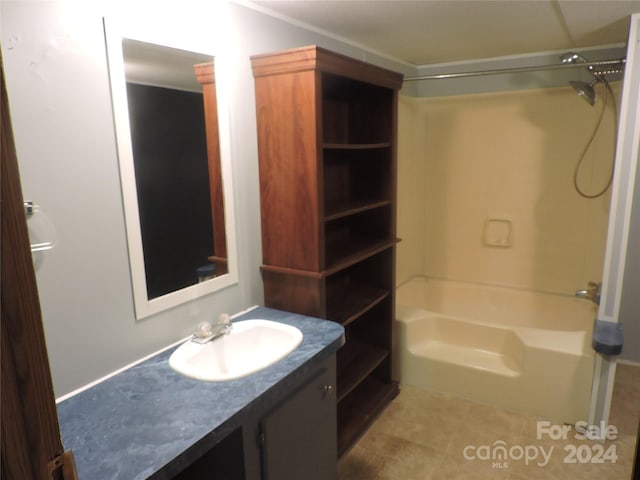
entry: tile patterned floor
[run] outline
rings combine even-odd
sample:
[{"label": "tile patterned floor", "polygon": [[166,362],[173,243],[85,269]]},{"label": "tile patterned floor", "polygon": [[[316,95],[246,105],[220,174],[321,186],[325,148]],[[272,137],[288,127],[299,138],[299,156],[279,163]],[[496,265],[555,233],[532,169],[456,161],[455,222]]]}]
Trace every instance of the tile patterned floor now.
[{"label": "tile patterned floor", "polygon": [[[617,439],[602,443],[576,439],[574,430],[567,433],[567,440],[554,440],[545,435],[537,439],[537,418],[406,385],[401,385],[401,393],[353,448],[339,462],[339,480],[418,480],[497,479],[526,480],[545,479],[626,480],[631,478],[640,414],[640,367],[618,364],[610,422],[618,428]],[[497,465],[491,460],[481,460],[484,453],[500,445],[506,445],[508,452],[505,464]],[[513,447],[522,447],[522,452],[538,456],[527,463],[524,458],[517,459],[521,449]],[[595,458],[602,458],[603,463],[589,462]],[[610,461],[613,452],[618,457],[615,463]],[[577,463],[564,463],[574,458]]]}]

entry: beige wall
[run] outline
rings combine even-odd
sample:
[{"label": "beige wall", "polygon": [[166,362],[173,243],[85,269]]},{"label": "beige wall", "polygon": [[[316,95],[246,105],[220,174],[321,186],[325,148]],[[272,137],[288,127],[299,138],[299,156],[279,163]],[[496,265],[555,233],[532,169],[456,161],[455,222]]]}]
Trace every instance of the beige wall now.
[{"label": "beige wall", "polygon": [[[599,103],[595,108],[578,98],[570,87],[433,98],[401,98],[399,120],[399,191],[398,235],[403,239],[398,248],[398,283],[416,274],[571,294],[591,280],[600,280],[606,236],[610,193],[590,201],[579,196],[573,186],[573,171],[598,119]],[[588,192],[599,191],[608,181],[614,148],[614,117],[610,108],[580,169],[579,184]],[[487,246],[484,238],[500,241],[510,221],[512,246]],[[616,99],[620,97],[619,85],[614,85]],[[602,98],[602,86],[598,86],[598,99]],[[488,217],[498,220],[486,224]]]},{"label": "beige wall", "polygon": [[426,137],[420,133],[425,131],[425,119],[421,112],[421,103],[412,97],[400,96],[398,114],[398,192],[397,229],[398,235],[402,240],[398,247],[397,264],[397,283],[402,283],[413,276],[421,274],[425,259],[425,238],[426,194],[425,181],[427,164],[424,159],[426,147]]}]

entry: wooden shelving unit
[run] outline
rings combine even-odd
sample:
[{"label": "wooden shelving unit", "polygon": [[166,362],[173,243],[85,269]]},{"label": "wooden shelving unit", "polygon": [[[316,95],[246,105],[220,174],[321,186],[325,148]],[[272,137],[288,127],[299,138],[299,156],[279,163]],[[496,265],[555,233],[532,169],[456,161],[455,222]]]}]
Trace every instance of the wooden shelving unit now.
[{"label": "wooden shelving unit", "polygon": [[380,412],[399,392],[391,376],[392,324],[394,309],[396,222],[396,135],[397,93],[402,83],[402,75],[314,46],[273,53],[251,58],[255,80],[260,172],[263,260],[262,272],[267,306],[332,320],[345,325],[346,343],[337,355],[338,449],[340,456],[354,443]]}]

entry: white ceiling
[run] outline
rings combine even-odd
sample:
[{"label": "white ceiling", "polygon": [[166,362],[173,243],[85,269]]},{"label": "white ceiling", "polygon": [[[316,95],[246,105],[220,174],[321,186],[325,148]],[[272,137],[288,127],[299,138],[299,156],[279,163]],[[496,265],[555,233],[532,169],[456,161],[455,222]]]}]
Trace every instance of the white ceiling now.
[{"label": "white ceiling", "polygon": [[550,51],[564,51],[626,42],[630,13],[640,12],[640,0],[418,0],[414,1],[396,0],[252,0],[257,6],[326,31],[390,56],[417,65],[427,65]]}]

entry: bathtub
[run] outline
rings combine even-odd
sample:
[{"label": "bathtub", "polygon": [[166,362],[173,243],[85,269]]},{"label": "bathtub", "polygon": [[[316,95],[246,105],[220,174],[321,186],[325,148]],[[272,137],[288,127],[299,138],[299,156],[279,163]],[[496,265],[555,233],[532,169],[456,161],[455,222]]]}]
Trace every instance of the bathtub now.
[{"label": "bathtub", "polygon": [[523,413],[572,424],[588,418],[594,360],[594,353],[591,348],[591,333],[597,307],[592,302],[574,297],[430,278],[418,277],[406,282],[397,289],[396,304],[396,321],[395,376],[400,382],[456,395]]}]

